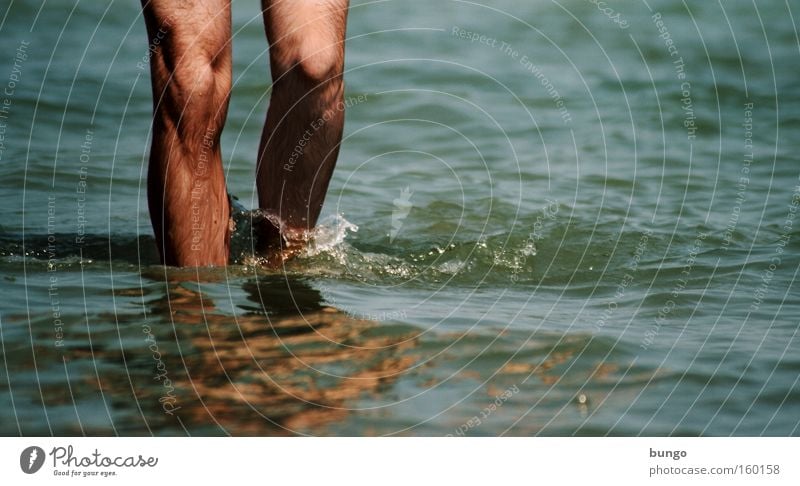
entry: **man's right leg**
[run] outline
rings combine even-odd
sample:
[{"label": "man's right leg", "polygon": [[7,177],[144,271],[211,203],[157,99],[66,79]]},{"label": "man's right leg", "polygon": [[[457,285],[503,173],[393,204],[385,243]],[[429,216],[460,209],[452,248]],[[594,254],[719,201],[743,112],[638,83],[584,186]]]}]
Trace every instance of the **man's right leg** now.
[{"label": "man's right leg", "polygon": [[148,204],[157,244],[163,264],[178,266],[227,265],[230,233],[229,226],[230,211],[220,153],[220,135],[225,121],[231,85],[230,0],[142,0],[151,53],[150,63],[154,104],[153,138],[148,171]]}]

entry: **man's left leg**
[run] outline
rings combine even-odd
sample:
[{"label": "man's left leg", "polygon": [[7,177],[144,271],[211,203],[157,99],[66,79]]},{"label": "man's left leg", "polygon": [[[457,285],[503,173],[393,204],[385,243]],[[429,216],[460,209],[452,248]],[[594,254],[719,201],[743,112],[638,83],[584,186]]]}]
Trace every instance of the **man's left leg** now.
[{"label": "man's left leg", "polygon": [[280,219],[283,229],[264,221],[259,240],[259,251],[268,255],[289,256],[302,242],[296,237],[313,228],[317,221],[337,158],[344,124],[343,81],[344,45],[348,0],[262,0],[263,12],[267,37],[270,44],[270,63],[273,85],[270,103],[261,142],[257,170],[257,183],[260,209]]}]

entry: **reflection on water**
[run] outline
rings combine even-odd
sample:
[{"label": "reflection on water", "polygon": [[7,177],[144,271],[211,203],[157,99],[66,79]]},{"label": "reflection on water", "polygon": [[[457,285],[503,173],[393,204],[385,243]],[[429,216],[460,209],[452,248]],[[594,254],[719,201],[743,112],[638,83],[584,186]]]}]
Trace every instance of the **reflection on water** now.
[{"label": "reflection on water", "polygon": [[[170,281],[166,295],[147,302],[148,314],[155,324],[150,327],[153,337],[147,345],[154,356],[138,360],[141,377],[134,384],[137,399],[150,413],[143,416],[154,429],[174,434],[176,423],[197,433],[232,434],[321,433],[326,425],[347,415],[349,401],[385,388],[418,359],[413,355],[414,341],[402,334],[373,333],[374,323],[349,319],[335,309],[323,306],[318,292],[300,281],[289,281],[282,277],[247,281],[242,287],[252,305],[243,305],[237,315],[220,314],[216,301],[191,284]],[[103,384],[115,395],[128,395],[127,383],[111,381]],[[154,374],[168,379],[152,379]]]},{"label": "reflection on water", "polygon": [[[49,435],[247,435],[330,434],[359,435],[399,434],[421,435],[641,434],[697,434],[708,426],[708,415],[724,403],[729,414],[747,414],[746,404],[782,411],[787,396],[778,389],[764,388],[753,370],[734,369],[715,371],[724,349],[690,360],[692,349],[671,351],[676,358],[665,362],[661,351],[640,352],[638,341],[575,330],[550,331],[546,319],[539,330],[520,327],[513,322],[468,330],[427,329],[419,325],[354,319],[353,314],[326,305],[317,281],[277,274],[243,276],[247,269],[180,270],[149,267],[140,272],[117,271],[110,295],[78,280],[59,284],[63,336],[56,342],[52,314],[4,313],[0,328],[5,373],[0,374],[0,404],[3,411],[0,434]],[[764,429],[777,432],[791,417],[780,415],[778,421],[760,413],[749,418],[743,430]],[[46,277],[27,280],[31,299],[46,301],[49,285]],[[109,310],[86,308],[81,293],[91,291],[93,301],[110,301]],[[781,373],[797,376],[797,360],[782,357]],[[744,404],[724,401],[733,386],[748,400]],[[95,263],[84,270],[86,283],[99,279]],[[721,420],[713,430],[730,430],[730,423]]]},{"label": "reflection on water", "polygon": [[[535,339],[507,330],[492,337],[471,333],[432,333],[407,325],[361,320],[325,304],[320,292],[303,279],[273,274],[230,280],[223,270],[194,271],[150,267],[126,280],[141,279],[138,285],[118,286],[112,294],[116,307],[110,312],[92,310],[92,326],[67,309],[63,345],[55,346],[49,319],[32,319],[32,348],[24,345],[24,316],[12,316],[1,323],[9,374],[2,377],[12,393],[0,395],[15,418],[3,421],[2,434],[245,435],[418,433],[484,435],[512,426],[515,434],[537,433],[546,419],[523,417],[538,400],[541,410],[553,410],[552,400],[585,418],[589,404],[574,402],[581,389],[596,401],[601,397],[591,383],[601,384],[618,371],[614,365],[603,365],[594,370],[577,365],[565,384],[562,371],[573,367],[576,354],[585,351],[586,340],[574,336],[565,340]],[[474,427],[473,417],[491,413],[492,426]],[[239,288],[246,298],[230,296]],[[493,403],[501,403],[501,409],[491,409]]]}]

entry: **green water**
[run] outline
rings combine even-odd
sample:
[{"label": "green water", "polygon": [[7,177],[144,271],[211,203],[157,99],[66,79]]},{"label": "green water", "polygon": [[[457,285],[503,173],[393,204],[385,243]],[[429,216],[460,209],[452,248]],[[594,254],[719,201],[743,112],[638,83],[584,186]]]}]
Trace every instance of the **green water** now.
[{"label": "green water", "polygon": [[255,208],[254,162],[269,92],[266,47],[257,1],[234,1],[234,89],[222,143],[229,190],[240,200],[233,266],[217,269],[169,269],[159,266],[144,195],[151,104],[145,31],[136,2],[56,2],[15,2],[0,7],[0,89],[11,89],[0,97],[0,269],[3,297],[0,307],[0,435],[212,435],[797,435],[800,422],[798,272],[800,181],[800,90],[797,83],[799,9],[790,2],[624,2],[603,13],[590,1],[472,2],[353,2],[349,17],[345,76],[349,100],[344,142],[323,212],[325,218],[308,253],[276,272],[261,269],[248,254],[248,209]]}]

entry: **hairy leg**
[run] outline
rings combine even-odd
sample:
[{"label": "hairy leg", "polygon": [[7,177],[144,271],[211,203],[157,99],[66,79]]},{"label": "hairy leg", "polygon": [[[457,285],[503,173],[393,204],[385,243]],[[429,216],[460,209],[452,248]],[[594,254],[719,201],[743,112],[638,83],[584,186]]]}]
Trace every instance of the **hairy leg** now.
[{"label": "hairy leg", "polygon": [[338,154],[344,122],[343,85],[344,45],[348,0],[262,0],[265,28],[270,47],[270,64],[273,83],[270,103],[260,145],[257,172],[257,183],[260,208],[279,219],[284,228],[278,228],[275,221],[263,223],[257,249],[268,255],[290,255],[300,242],[297,236],[314,227],[320,212]]},{"label": "hairy leg", "polygon": [[229,226],[230,210],[221,160],[220,135],[225,122],[231,85],[230,0],[206,0],[186,1],[164,0],[142,0],[151,53],[150,61],[154,108],[153,134],[148,173],[148,201],[151,218],[162,261],[165,265],[186,266],[227,265],[230,231]]}]

